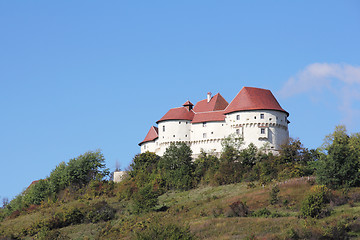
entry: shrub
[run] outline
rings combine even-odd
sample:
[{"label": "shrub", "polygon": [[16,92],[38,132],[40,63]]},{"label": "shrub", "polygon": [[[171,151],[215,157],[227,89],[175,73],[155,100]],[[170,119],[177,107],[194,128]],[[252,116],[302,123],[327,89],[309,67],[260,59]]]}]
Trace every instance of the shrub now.
[{"label": "shrub", "polygon": [[114,218],[115,216],[116,210],[108,205],[106,201],[102,201],[92,205],[87,215],[87,219],[91,222],[95,223],[101,221],[108,221]]},{"label": "shrub", "polygon": [[140,231],[137,231],[132,239],[143,240],[165,239],[190,240],[195,239],[194,235],[190,232],[190,230],[188,226],[179,226],[172,223],[158,223],[157,221],[153,221],[152,223],[147,224],[143,227],[144,229]]},{"label": "shrub", "polygon": [[246,202],[238,201],[236,201],[229,205],[229,208],[226,214],[228,218],[229,217],[247,217],[250,213],[248,206],[247,207]]},{"label": "shrub", "polygon": [[267,208],[263,208],[263,209],[258,210],[252,213],[252,216],[255,217],[263,217],[267,218],[268,217],[272,214],[271,211],[270,212]]},{"label": "shrub", "polygon": [[65,226],[82,223],[84,219],[84,214],[77,208],[71,208],[64,213],[63,218],[63,219]]},{"label": "shrub", "polygon": [[279,185],[274,185],[276,186],[273,186],[269,194],[270,196],[270,204],[273,205],[277,203],[278,203],[279,199],[278,194],[280,191],[279,187],[277,186]]},{"label": "shrub", "polygon": [[155,207],[158,203],[158,198],[159,194],[154,190],[152,184],[148,184],[143,187],[139,189],[137,193],[133,195],[133,204],[134,212],[139,213],[144,212],[148,212],[155,209]]},{"label": "shrub", "polygon": [[322,216],[322,211],[326,211],[325,207],[328,202],[329,204],[330,197],[330,193],[329,189],[325,186],[321,185],[317,185],[313,187],[312,187],[310,192],[305,198],[303,202],[302,201],[301,212],[302,216],[306,217],[319,218]]}]

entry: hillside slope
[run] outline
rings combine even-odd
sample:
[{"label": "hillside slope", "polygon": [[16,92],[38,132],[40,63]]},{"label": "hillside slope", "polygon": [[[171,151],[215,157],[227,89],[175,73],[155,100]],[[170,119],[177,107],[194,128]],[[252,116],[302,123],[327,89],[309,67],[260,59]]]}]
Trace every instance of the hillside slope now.
[{"label": "hillside slope", "polygon": [[[0,223],[0,236],[4,239],[148,239],[154,238],[160,231],[179,232],[178,239],[305,239],[313,238],[334,239],[360,239],[360,205],[359,188],[353,188],[346,192],[332,192],[333,198],[331,203],[327,205],[329,213],[321,219],[311,218],[300,218],[301,203],[314,184],[312,178],[299,178],[277,183],[280,191],[276,195],[276,203],[270,204],[272,198],[270,194],[274,185],[261,186],[252,184],[240,183],[214,187],[208,186],[199,187],[188,191],[168,192],[159,197],[159,204],[156,211],[140,214],[132,214],[132,202],[119,197],[121,184],[114,184],[111,194],[105,194],[98,196],[87,193],[77,196],[73,199],[69,197],[55,203],[44,203],[38,207],[29,208],[27,213],[22,213],[18,216],[12,215]],[[59,223],[54,221],[62,216],[65,220]],[[116,216],[107,218],[113,209]],[[88,216],[100,216],[98,219]]]}]

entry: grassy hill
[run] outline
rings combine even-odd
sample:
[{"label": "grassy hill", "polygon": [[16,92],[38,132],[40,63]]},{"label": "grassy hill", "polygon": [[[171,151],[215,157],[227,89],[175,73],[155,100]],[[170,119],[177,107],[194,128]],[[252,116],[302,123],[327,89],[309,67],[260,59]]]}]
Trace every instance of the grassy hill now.
[{"label": "grassy hill", "polygon": [[[0,223],[0,237],[7,239],[137,239],[151,239],[156,231],[176,231],[188,233],[195,239],[317,239],[360,239],[360,200],[359,196],[360,188],[352,188],[348,192],[332,191],[333,198],[328,207],[331,215],[320,219],[312,218],[299,218],[301,203],[315,183],[311,178],[298,178],[278,183],[279,189],[277,204],[270,204],[270,193],[274,184],[264,186],[242,183],[214,187],[208,186],[202,186],[188,191],[168,192],[160,196],[157,210],[141,214],[132,214],[132,200],[125,200],[120,198],[121,184],[115,184],[110,192],[102,194],[92,194],[90,190],[74,197],[69,191],[62,192],[62,200],[55,203],[44,203],[39,206],[30,207],[26,212],[22,212],[19,216],[13,215]],[[76,215],[75,208],[84,216],[93,210],[96,205],[107,206],[115,211],[115,215],[111,220],[89,221]],[[59,213],[73,213],[68,216],[73,222],[69,225],[49,230],[47,223]],[[243,212],[236,207],[239,201],[247,205],[249,213],[244,217],[239,217],[238,214]]]},{"label": "grassy hill", "polygon": [[277,154],[258,149],[252,143],[241,150],[242,138],[230,136],[222,140],[223,150],[219,157],[204,152],[193,160],[190,147],[184,143],[170,144],[162,157],[148,151],[135,156],[125,179],[117,184],[107,181],[109,172],[104,163],[105,159],[100,151],[91,151],[58,165],[47,178],[39,180],[0,209],[0,239],[174,239],[351,239],[360,239],[360,133],[348,135],[344,126],[339,126],[327,137],[322,149],[308,149],[302,146],[300,140],[292,139],[285,143]]}]

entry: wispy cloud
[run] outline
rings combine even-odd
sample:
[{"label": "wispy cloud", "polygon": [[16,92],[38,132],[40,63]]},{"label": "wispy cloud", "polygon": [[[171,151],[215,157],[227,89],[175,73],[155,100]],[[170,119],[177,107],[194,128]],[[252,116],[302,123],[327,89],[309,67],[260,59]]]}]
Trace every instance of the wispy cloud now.
[{"label": "wispy cloud", "polygon": [[342,122],[347,125],[351,125],[354,123],[354,119],[360,116],[360,67],[347,64],[314,63],[314,64],[309,65],[288,80],[279,92],[280,97],[284,97],[285,98],[300,94],[308,93],[310,97],[315,97],[321,91],[329,91],[333,96],[337,98],[339,104],[337,106],[343,117]]}]

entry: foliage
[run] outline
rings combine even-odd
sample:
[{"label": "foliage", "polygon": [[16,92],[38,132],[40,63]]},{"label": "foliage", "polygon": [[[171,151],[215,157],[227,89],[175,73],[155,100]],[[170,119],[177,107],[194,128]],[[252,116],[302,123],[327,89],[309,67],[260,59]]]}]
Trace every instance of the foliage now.
[{"label": "foliage", "polygon": [[136,177],[138,175],[142,173],[146,173],[147,175],[151,174],[156,170],[160,157],[154,153],[149,152],[145,152],[145,153],[138,154],[134,157],[133,161],[134,162],[130,165],[131,169],[128,174],[132,177]]},{"label": "foliage", "polygon": [[243,149],[239,154],[240,160],[243,165],[251,167],[255,165],[259,160],[258,154],[258,150],[256,146],[252,143],[250,143],[247,148]]},{"label": "foliage", "polygon": [[242,138],[237,138],[233,135],[230,135],[222,140],[222,144],[223,148],[221,153],[219,166],[214,176],[214,180],[217,185],[222,185],[240,182],[242,178],[243,172],[243,166],[240,159],[240,147],[243,143]]},{"label": "foliage", "polygon": [[167,189],[173,189],[186,190],[191,188],[192,186],[193,175],[192,152],[189,146],[182,142],[177,144],[171,143],[170,145],[166,150],[164,154],[161,158],[159,163],[159,167],[162,177],[165,182]]},{"label": "foliage", "polygon": [[32,204],[38,205],[48,197],[49,197],[51,193],[50,191],[49,182],[46,180],[40,180],[40,181],[30,187],[26,192],[23,197],[24,205],[28,206]]},{"label": "foliage", "polygon": [[247,217],[250,213],[250,211],[246,203],[247,202],[237,201],[229,205],[229,209],[230,208],[227,213],[227,216],[230,217]]},{"label": "foliage", "polygon": [[53,170],[48,178],[39,181],[32,185],[26,190],[14,198],[6,207],[5,211],[8,216],[15,211],[20,211],[34,204],[39,205],[47,199],[52,199],[55,201],[59,192],[67,187],[78,189],[85,186],[95,180],[100,181],[109,174],[109,170],[105,168],[104,160],[103,154],[99,151],[92,152],[91,151],[70,160],[67,164],[63,162],[61,163]]},{"label": "foliage", "polygon": [[134,239],[139,240],[146,240],[163,239],[190,240],[195,239],[194,235],[190,232],[190,230],[188,226],[179,226],[172,223],[160,223],[160,221],[155,220],[152,222],[147,224],[143,230],[141,231],[137,231],[134,236]]},{"label": "foliage", "polygon": [[277,203],[278,203],[279,199],[278,195],[280,191],[279,187],[277,186],[279,185],[274,185],[276,186],[273,186],[269,194],[270,196],[270,204],[273,205]]},{"label": "foliage", "polygon": [[95,223],[101,221],[108,221],[112,219],[114,219],[116,211],[117,210],[108,205],[109,204],[105,201],[100,201],[90,206],[90,209],[89,209],[86,217],[89,222]]},{"label": "foliage", "polygon": [[345,126],[337,126],[334,132],[326,137],[323,147],[327,155],[323,155],[318,166],[317,177],[318,182],[334,189],[341,187],[348,187],[359,186],[360,182],[360,153],[358,150],[360,147],[358,139],[358,135],[348,136]]},{"label": "foliage", "polygon": [[133,195],[134,211],[135,213],[148,212],[152,210],[154,210],[155,207],[158,203],[158,199],[159,193],[154,190],[152,184],[148,184],[141,188],[140,188],[138,192]]},{"label": "foliage", "polygon": [[213,181],[214,175],[217,170],[218,170],[219,166],[219,160],[216,156],[209,154],[206,153],[202,151],[200,155],[195,159],[194,164],[194,175],[193,173],[194,180],[197,184],[201,182],[207,184],[212,183]]},{"label": "foliage", "polygon": [[266,217],[266,218],[270,216],[271,214],[271,210],[270,212],[267,208],[264,208],[260,209],[252,213],[252,216],[255,217]]},{"label": "foliage", "polygon": [[237,136],[239,135],[235,134],[230,134],[230,135],[222,139],[221,143],[223,150],[222,148],[222,152],[226,152],[227,148],[232,148],[236,150],[238,152],[243,144],[243,138]]},{"label": "foliage", "polygon": [[[101,180],[105,177],[109,175],[109,170],[105,168],[105,159],[103,155],[100,151],[89,151],[84,154],[79,156],[76,158],[70,160],[67,165],[65,169],[66,175],[65,173],[66,178],[65,181],[67,186],[71,185],[75,186],[82,187],[88,184],[92,180]],[[52,180],[52,176],[50,174],[50,181]]]},{"label": "foliage", "polygon": [[313,187],[312,188],[310,192],[305,198],[303,202],[302,201],[301,212],[302,216],[306,217],[317,218],[322,217],[322,213],[325,209],[327,203],[329,203],[330,199],[330,194],[331,194],[329,190],[326,186],[321,185],[317,185]]}]

